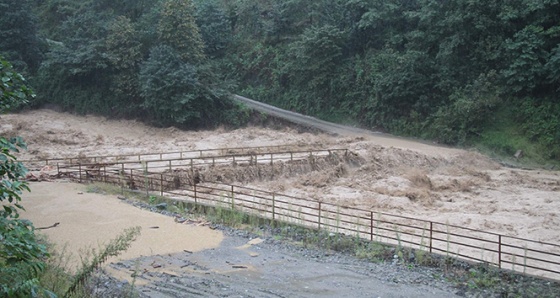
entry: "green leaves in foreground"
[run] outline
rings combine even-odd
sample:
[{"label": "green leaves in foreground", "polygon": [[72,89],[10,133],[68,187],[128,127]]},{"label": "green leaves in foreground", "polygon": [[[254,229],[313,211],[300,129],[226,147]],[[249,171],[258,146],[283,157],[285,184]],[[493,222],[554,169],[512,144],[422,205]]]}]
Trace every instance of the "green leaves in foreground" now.
[{"label": "green leaves in foreground", "polygon": [[27,170],[16,158],[13,153],[27,147],[21,138],[13,138],[9,140],[0,136],[0,201],[4,205],[0,213],[0,297],[29,297],[36,296],[38,292],[48,293],[40,290],[38,277],[45,267],[44,259],[48,256],[45,246],[39,243],[34,233],[34,227],[30,221],[19,219],[18,210],[23,210],[23,206],[20,204],[22,191],[29,190],[28,184],[20,180],[25,176]]},{"label": "green leaves in foreground", "polygon": [[10,63],[4,60],[2,56],[0,56],[0,115],[27,103],[29,98],[34,98],[35,94],[27,87],[25,85],[25,80],[23,76],[15,71]]},{"label": "green leaves in foreground", "polygon": [[[20,204],[22,191],[30,189],[26,183],[20,180],[25,177],[27,170],[17,159],[13,153],[18,153],[20,149],[27,149],[24,140],[18,137],[8,139],[0,136],[0,202],[3,207],[0,211],[0,297],[34,297],[40,292],[47,294],[49,293],[40,289],[38,277],[45,267],[44,259],[48,256],[45,246],[39,243],[35,237],[33,225],[30,221],[19,219],[18,210],[23,210],[23,206]],[[11,65],[0,57],[0,114],[8,111],[22,104],[27,103],[28,97],[32,96],[32,92],[23,85],[24,77],[14,71]]]}]

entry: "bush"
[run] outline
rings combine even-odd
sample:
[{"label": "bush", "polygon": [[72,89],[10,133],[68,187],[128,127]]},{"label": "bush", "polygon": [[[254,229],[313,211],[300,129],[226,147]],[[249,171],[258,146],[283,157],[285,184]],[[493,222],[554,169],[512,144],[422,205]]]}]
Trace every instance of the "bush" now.
[{"label": "bush", "polygon": [[531,99],[524,99],[518,106],[518,111],[519,119],[523,133],[527,135],[531,141],[535,142],[543,147],[542,154],[547,158],[558,160],[560,160],[560,103],[550,102],[537,102]]},{"label": "bush", "polygon": [[[47,255],[46,247],[38,242],[35,236],[33,224],[27,220],[19,219],[19,210],[23,210],[21,203],[21,195],[23,191],[29,191],[28,185],[20,180],[25,177],[27,170],[16,158],[14,154],[27,147],[20,137],[8,138],[0,137],[0,202],[3,208],[0,212],[0,297],[29,297],[34,296],[41,291],[48,294],[48,292],[40,288],[38,277],[45,267],[43,260]],[[23,85],[24,80],[22,76],[14,72],[11,65],[0,57],[0,112],[5,112],[27,102],[29,97],[33,93]]]}]

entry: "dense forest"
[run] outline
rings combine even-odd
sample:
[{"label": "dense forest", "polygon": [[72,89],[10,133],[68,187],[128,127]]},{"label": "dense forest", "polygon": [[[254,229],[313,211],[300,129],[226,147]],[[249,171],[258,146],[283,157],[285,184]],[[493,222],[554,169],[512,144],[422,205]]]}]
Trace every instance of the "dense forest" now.
[{"label": "dense forest", "polygon": [[0,0],[0,53],[28,78],[37,95],[34,105],[53,103],[74,112],[143,119],[157,125],[173,125],[181,127],[204,127],[220,124],[240,125],[247,121],[248,112],[228,99],[228,94],[235,93],[324,119],[457,145],[475,145],[500,154],[511,155],[520,148],[530,157],[560,161],[560,2],[556,0],[516,0],[504,1],[456,0],[110,0]]}]

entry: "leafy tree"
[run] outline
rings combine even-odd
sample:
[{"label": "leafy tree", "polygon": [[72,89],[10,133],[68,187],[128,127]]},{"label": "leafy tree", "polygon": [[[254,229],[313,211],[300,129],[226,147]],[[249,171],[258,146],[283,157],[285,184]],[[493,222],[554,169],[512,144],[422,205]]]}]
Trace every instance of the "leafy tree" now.
[{"label": "leafy tree", "polygon": [[149,12],[149,10],[153,8],[153,5],[161,1],[159,0],[123,0],[119,1],[109,0],[95,0],[95,9],[98,11],[112,11],[116,15],[122,16],[134,21],[138,20],[141,16]]},{"label": "leafy tree", "polygon": [[37,34],[37,27],[35,17],[31,9],[30,0],[0,0],[0,34],[0,54],[3,54],[19,71],[28,72],[36,72],[42,59],[42,43]]},{"label": "leafy tree", "polygon": [[62,26],[69,18],[73,17],[80,8],[84,5],[84,1],[62,0],[47,0],[43,1],[36,1],[34,11],[37,12],[40,30],[44,36],[51,40],[59,41],[67,37],[67,33]]},{"label": "leafy tree", "polygon": [[118,17],[109,25],[108,36],[106,40],[107,54],[112,65],[117,69],[127,69],[134,68],[142,58],[141,45],[139,39],[139,35],[134,26],[128,18],[120,16]]},{"label": "leafy tree", "polygon": [[15,71],[10,63],[0,56],[0,73],[1,77],[0,94],[0,114],[5,113],[29,102],[29,99],[35,96],[31,90],[25,85],[25,80],[23,76]]},{"label": "leafy tree", "polygon": [[198,78],[196,66],[183,62],[179,54],[172,48],[165,45],[155,47],[151,50],[149,59],[142,63],[140,75],[141,89],[141,94],[144,99],[142,107],[150,112],[149,117],[159,125],[170,125],[177,124],[181,125],[196,124],[200,121],[203,113],[200,108],[205,106],[204,99],[200,97],[203,88],[200,83]]},{"label": "leafy tree", "polygon": [[[17,137],[10,138],[0,137],[0,201],[2,205],[0,212],[0,297],[27,297],[36,296],[39,291],[49,294],[40,288],[38,279],[39,273],[45,269],[43,258],[47,256],[46,247],[38,243],[33,231],[34,227],[30,221],[19,219],[19,210],[23,210],[21,203],[21,195],[23,191],[29,191],[28,184],[20,180],[25,177],[27,169],[16,159],[14,154],[27,147],[21,138]],[[9,63],[0,56],[0,78],[2,83],[0,87],[0,112],[5,112],[16,106],[27,102],[32,93],[22,85],[23,77],[14,71]]]},{"label": "leafy tree", "polygon": [[293,54],[295,67],[298,67],[301,73],[297,75],[303,77],[307,80],[310,78],[310,84],[316,86],[325,81],[322,78],[330,76],[334,71],[339,61],[342,57],[345,40],[345,33],[337,28],[332,26],[326,26],[324,27],[314,27],[307,30],[301,35],[300,39],[292,44],[291,50]]},{"label": "leafy tree", "polygon": [[117,99],[114,105],[121,105],[118,109],[121,114],[136,114],[140,106],[140,88],[138,78],[139,66],[143,58],[142,47],[140,40],[140,35],[134,27],[129,18],[119,16],[109,25],[106,43],[106,54],[109,60],[109,64],[113,71],[111,75],[111,89]]},{"label": "leafy tree", "polygon": [[560,92],[560,44],[558,44],[552,51],[549,59],[545,65],[546,68],[547,80],[552,86],[552,88],[556,90],[556,92]]},{"label": "leafy tree", "polygon": [[513,93],[523,92],[525,94],[530,94],[538,86],[546,80],[545,66],[548,54],[544,47],[545,43],[544,28],[535,26],[528,26],[514,35],[513,39],[509,39],[506,43],[505,47],[507,51],[510,63],[503,73],[507,85]]},{"label": "leafy tree", "polygon": [[224,8],[222,8],[216,0],[212,1],[204,0],[196,2],[196,22],[205,45],[205,52],[211,57],[219,57],[224,56],[226,47],[230,44],[232,37],[231,23]]},{"label": "leafy tree", "polygon": [[438,110],[433,116],[428,134],[431,138],[446,144],[457,144],[464,145],[470,140],[477,137],[481,132],[484,127],[491,119],[497,108],[502,100],[502,92],[496,84],[497,78],[495,71],[487,75],[481,75],[472,85],[468,85],[460,89],[456,89],[451,95],[449,104],[440,106]]},{"label": "leafy tree", "polygon": [[361,53],[369,49],[375,49],[380,50],[387,45],[402,51],[405,41],[405,35],[407,31],[415,28],[417,21],[411,17],[418,8],[418,1],[400,0],[377,1],[361,0],[351,0],[346,3],[349,21],[352,25],[352,44],[355,51]]},{"label": "leafy tree", "polygon": [[205,58],[204,51],[204,44],[198,28],[196,24],[194,8],[190,0],[166,0],[162,5],[159,22],[157,26],[159,41],[164,44],[169,46],[176,50],[183,62],[189,63],[194,65],[199,63]]},{"label": "leafy tree", "polygon": [[92,4],[86,3],[65,20],[61,25],[59,30],[64,33],[64,39],[58,42],[52,42],[50,48],[36,78],[36,87],[40,91],[40,102],[48,101],[60,104],[65,108],[74,110],[80,113],[85,113],[89,112],[110,114],[113,110],[114,105],[114,95],[110,92],[111,78],[111,73],[109,56],[106,52],[106,44],[107,28],[105,24],[111,16],[107,14],[96,14],[92,9]]},{"label": "leafy tree", "polygon": [[343,56],[344,47],[346,36],[344,32],[333,26],[325,26],[323,27],[314,27],[306,30],[301,36],[299,40],[291,44],[291,61],[288,65],[288,75],[292,83],[302,91],[315,92],[311,98],[307,100],[307,105],[306,112],[316,112],[330,103],[325,101],[330,93],[336,91],[330,89],[330,83],[332,78],[336,76],[337,68]]},{"label": "leafy tree", "polygon": [[519,122],[524,133],[529,136],[531,141],[540,145],[543,156],[560,162],[560,116],[560,103],[551,101],[544,101],[536,102],[530,99],[523,99],[517,108],[518,112],[515,120]]}]

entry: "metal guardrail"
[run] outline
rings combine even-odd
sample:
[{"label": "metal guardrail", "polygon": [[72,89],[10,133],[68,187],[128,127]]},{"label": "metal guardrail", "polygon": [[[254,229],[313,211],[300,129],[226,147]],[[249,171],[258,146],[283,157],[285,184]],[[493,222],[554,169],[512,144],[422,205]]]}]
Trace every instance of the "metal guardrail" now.
[{"label": "metal guardrail", "polygon": [[[270,219],[354,236],[372,241],[377,241],[449,256],[469,261],[488,263],[500,268],[540,277],[560,280],[560,245],[467,228],[450,224],[408,217],[370,210],[342,206],[317,200],[307,199],[230,184],[206,183],[177,183],[176,177],[171,174],[161,172],[157,173],[136,169],[131,169],[119,175],[109,174],[107,170],[101,170],[95,175],[87,174],[87,166],[79,165],[70,172],[81,180],[89,179],[141,189],[149,193],[155,193],[177,200],[218,207],[232,209]],[[274,161],[273,154],[267,162]]]}]

